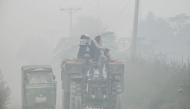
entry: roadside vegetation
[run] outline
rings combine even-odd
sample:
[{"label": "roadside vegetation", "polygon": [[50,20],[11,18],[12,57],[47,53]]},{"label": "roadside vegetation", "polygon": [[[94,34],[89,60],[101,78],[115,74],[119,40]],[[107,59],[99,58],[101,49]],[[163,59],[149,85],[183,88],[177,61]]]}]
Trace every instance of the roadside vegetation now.
[{"label": "roadside vegetation", "polygon": [[1,74],[1,70],[0,73],[0,109],[7,109],[7,106],[9,103],[11,93],[10,92],[10,87],[8,86],[6,81],[4,80],[3,79],[3,75]]},{"label": "roadside vegetation", "polygon": [[190,109],[190,61],[185,62],[181,61],[177,61],[172,59],[168,59],[168,57],[163,55],[158,55],[160,56],[153,56],[146,58],[141,57],[141,56],[133,60],[129,59],[126,63],[125,85],[125,91],[123,100],[124,108],[127,109]]}]

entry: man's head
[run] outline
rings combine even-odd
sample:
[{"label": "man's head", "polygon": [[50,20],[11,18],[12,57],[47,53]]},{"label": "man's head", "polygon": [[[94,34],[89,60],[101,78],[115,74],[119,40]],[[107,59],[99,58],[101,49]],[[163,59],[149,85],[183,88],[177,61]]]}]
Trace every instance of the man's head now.
[{"label": "man's head", "polygon": [[99,43],[101,39],[100,35],[99,35],[95,37],[96,42]]},{"label": "man's head", "polygon": [[87,34],[85,34],[85,39],[90,39],[90,36]]},{"label": "man's head", "polygon": [[81,39],[85,39],[85,37],[87,36],[83,35],[79,38]]}]

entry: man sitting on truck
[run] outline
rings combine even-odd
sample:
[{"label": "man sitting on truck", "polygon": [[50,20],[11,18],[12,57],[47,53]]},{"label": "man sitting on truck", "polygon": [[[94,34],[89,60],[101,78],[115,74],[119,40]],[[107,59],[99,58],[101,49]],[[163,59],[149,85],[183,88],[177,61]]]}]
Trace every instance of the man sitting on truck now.
[{"label": "man sitting on truck", "polygon": [[[97,62],[93,61],[92,64],[91,68],[88,70],[87,74],[88,80],[91,80],[93,78],[97,78],[101,75],[100,74]],[[87,93],[88,91],[88,82],[86,85],[86,90],[84,90],[84,93]]]},{"label": "man sitting on truck", "polygon": [[100,56],[100,55],[104,55],[104,52],[105,48],[102,43],[102,41],[100,35],[99,35],[95,37],[94,40],[91,41],[94,43],[91,43],[95,45],[93,46],[95,46],[93,52],[94,50],[94,58],[92,59],[97,60],[98,60]]},{"label": "man sitting on truck", "polygon": [[90,40],[89,35],[85,34],[86,35],[82,35],[80,39],[80,43],[79,46],[80,46],[77,56],[77,58],[82,58],[86,53],[87,55],[88,50],[87,52],[87,45],[89,38]]},{"label": "man sitting on truck", "polygon": [[98,62],[98,66],[100,71],[101,76],[105,79],[107,78],[107,71],[105,70],[107,70],[106,66],[107,68],[106,63],[107,59],[104,55],[100,55]]},{"label": "man sitting on truck", "polygon": [[[107,79],[107,74],[105,66],[105,60],[104,62],[105,57],[100,56],[100,58],[98,62],[98,63],[95,61],[91,62],[94,64],[92,66],[87,73],[88,80],[101,78],[105,79],[103,80]],[[84,93],[87,93],[88,91],[88,84],[87,82],[86,89],[85,91],[84,89]]]},{"label": "man sitting on truck", "polygon": [[89,78],[98,77],[100,76],[100,71],[98,65],[99,64],[95,61],[93,61],[92,64],[92,66],[89,70],[87,74],[87,75]]},{"label": "man sitting on truck", "polygon": [[93,61],[93,65],[92,66],[89,70],[87,74],[88,77],[91,78],[95,77],[96,78],[100,78],[98,77],[106,79],[107,78],[106,63],[106,57],[102,55],[100,55],[100,57],[98,61],[99,62]]},{"label": "man sitting on truck", "polygon": [[80,46],[77,56],[77,58],[82,58],[85,54],[89,54],[92,59],[97,60],[98,60],[100,55],[104,55],[104,52],[105,48],[102,44],[102,41],[100,35],[96,36],[94,39],[90,39],[89,35],[87,34],[83,35],[82,35],[80,39],[80,43],[79,46]]}]

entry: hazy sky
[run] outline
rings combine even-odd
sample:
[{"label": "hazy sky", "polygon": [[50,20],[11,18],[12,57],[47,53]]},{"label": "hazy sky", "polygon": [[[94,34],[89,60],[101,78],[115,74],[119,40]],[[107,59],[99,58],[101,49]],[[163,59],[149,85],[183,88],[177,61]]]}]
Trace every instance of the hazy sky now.
[{"label": "hazy sky", "polygon": [[[56,40],[54,43],[62,36],[67,36],[69,31],[69,14],[65,12],[61,12],[59,9],[61,5],[64,8],[77,7],[81,7],[83,9],[73,14],[73,23],[75,23],[76,19],[81,16],[92,16],[96,18],[100,18],[104,25],[105,26],[109,25],[118,15],[130,0],[55,0],[57,1],[49,0],[0,0],[0,17],[1,15],[0,21],[2,34],[8,32],[8,30],[17,35],[16,39],[21,38],[21,39],[28,36],[46,36],[44,37],[50,36],[51,31],[55,31],[53,39]],[[140,13],[143,18],[147,15],[147,13],[151,11],[155,13],[157,16],[166,18],[172,16],[182,13],[190,14],[190,7],[189,9],[190,1],[188,0],[161,0],[157,1],[153,0],[141,0],[141,9]],[[131,31],[133,19],[134,3],[135,0],[131,0],[130,4],[128,6],[125,10],[120,16],[108,29],[116,32],[120,36],[128,35],[129,31]],[[98,9],[98,4],[100,5]]]},{"label": "hazy sky", "polygon": [[[44,41],[50,42],[51,46],[55,47],[60,38],[63,37],[68,36],[69,32],[69,14],[65,12],[60,11],[60,6],[64,8],[77,7],[75,8],[81,7],[81,10],[73,14],[73,25],[80,16],[91,16],[95,18],[99,18],[105,26],[109,25],[119,14],[130,0],[0,0],[0,62],[0,68],[5,78],[8,82],[12,88],[13,105],[15,105],[14,102],[20,99],[20,70],[21,66],[29,63],[23,62],[17,58],[17,53],[20,46],[26,38],[31,37],[35,37],[44,38]],[[184,13],[190,15],[190,0],[141,0],[140,14],[143,18],[151,11],[155,13],[159,17],[167,18],[179,14]],[[107,30],[115,31],[116,34],[121,37],[122,36],[130,37],[129,33],[132,29],[134,6],[135,0],[131,0],[130,4],[129,4],[125,10],[119,17]],[[58,71],[57,74],[61,74]],[[61,79],[58,76],[57,79]],[[17,105],[20,106],[19,102]],[[98,4],[100,5],[98,9]]]}]

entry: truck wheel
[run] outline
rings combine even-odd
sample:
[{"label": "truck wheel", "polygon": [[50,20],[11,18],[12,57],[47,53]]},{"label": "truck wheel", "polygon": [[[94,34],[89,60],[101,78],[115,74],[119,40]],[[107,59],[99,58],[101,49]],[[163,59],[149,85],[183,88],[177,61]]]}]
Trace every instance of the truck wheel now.
[{"label": "truck wheel", "polygon": [[117,94],[116,101],[115,109],[122,109],[122,105],[121,96],[120,93],[118,96]]},{"label": "truck wheel", "polygon": [[77,96],[75,99],[75,104],[76,108],[74,109],[82,109],[81,96]]},{"label": "truck wheel", "polygon": [[50,109],[56,109],[56,106],[54,106]]},{"label": "truck wheel", "polygon": [[22,105],[22,109],[28,109],[26,107]]},{"label": "truck wheel", "polygon": [[[80,85],[77,83],[73,81],[71,81],[70,86],[70,109],[81,109],[83,108],[79,108],[77,107],[78,106],[78,102],[80,102],[81,107],[82,107],[80,95],[81,94]],[[77,103],[77,105],[76,107],[76,101]],[[77,101],[78,99],[80,101]]]},{"label": "truck wheel", "polygon": [[69,102],[70,100],[70,96],[69,92],[67,92],[63,90],[63,94],[62,97],[63,95],[62,102],[62,109],[71,109],[69,108],[70,104]]},{"label": "truck wheel", "polygon": [[76,108],[75,104],[76,92],[76,83],[71,81],[70,86],[70,109],[75,109]]}]

